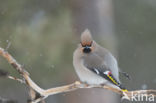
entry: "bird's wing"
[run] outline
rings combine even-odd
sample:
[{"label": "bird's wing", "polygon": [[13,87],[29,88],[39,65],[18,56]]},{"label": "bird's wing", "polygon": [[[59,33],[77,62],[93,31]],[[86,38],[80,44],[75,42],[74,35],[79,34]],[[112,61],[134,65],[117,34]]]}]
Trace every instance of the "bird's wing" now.
[{"label": "bird's wing", "polygon": [[[110,71],[107,69],[102,69],[99,67],[100,68],[96,67],[91,68],[87,67],[87,68],[96,74],[104,78],[113,84],[121,88],[121,89],[125,89],[121,84],[120,82],[115,79],[111,72],[112,71]],[[104,70],[105,70],[105,71],[104,72]]]},{"label": "bird's wing", "polygon": [[98,66],[97,67],[98,63],[95,67],[95,64],[91,66],[90,65],[86,65],[89,63],[85,63],[85,67],[94,73],[107,80],[111,83],[117,86],[124,91],[127,91],[121,84],[113,75],[111,70],[108,68],[106,68],[108,67],[104,65]]}]

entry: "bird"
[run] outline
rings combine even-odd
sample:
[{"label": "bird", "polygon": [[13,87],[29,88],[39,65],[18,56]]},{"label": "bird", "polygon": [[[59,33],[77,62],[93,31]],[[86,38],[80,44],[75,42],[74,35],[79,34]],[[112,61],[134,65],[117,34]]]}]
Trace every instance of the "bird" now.
[{"label": "bird", "polygon": [[73,65],[78,76],[81,82],[88,83],[86,84],[93,85],[107,85],[112,87],[117,88],[123,91],[128,91],[121,83],[119,79],[119,69],[117,61],[115,57],[106,49],[101,46],[95,41],[93,39],[91,33],[87,28],[83,33],[82,31],[81,38],[80,42],[77,47],[73,54]]}]

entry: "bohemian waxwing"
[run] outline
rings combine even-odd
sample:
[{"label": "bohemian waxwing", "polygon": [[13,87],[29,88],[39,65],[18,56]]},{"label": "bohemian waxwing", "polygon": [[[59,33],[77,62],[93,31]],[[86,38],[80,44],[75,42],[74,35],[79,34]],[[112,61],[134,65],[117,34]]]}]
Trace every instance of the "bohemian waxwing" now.
[{"label": "bohemian waxwing", "polygon": [[81,41],[74,53],[73,58],[73,64],[77,74],[81,81],[87,83],[87,84],[96,85],[108,85],[117,88],[119,88],[124,91],[128,91],[121,85],[119,78],[119,71],[117,61],[115,58],[109,51],[102,47],[93,40],[91,34],[89,30],[87,28],[81,35]]}]

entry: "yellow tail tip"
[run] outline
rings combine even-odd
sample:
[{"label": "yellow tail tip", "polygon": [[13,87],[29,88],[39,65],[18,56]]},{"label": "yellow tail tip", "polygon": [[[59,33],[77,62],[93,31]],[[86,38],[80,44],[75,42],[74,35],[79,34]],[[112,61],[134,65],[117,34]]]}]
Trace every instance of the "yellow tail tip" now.
[{"label": "yellow tail tip", "polygon": [[122,89],[123,92],[128,92],[128,90],[126,89]]}]

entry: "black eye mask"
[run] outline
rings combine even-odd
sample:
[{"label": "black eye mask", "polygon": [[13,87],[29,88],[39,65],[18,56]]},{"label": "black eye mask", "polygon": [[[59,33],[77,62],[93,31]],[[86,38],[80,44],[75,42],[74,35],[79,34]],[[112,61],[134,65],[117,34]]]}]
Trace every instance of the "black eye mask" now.
[{"label": "black eye mask", "polygon": [[83,48],[83,52],[86,53],[90,53],[91,51],[91,50],[90,46],[86,46]]}]

